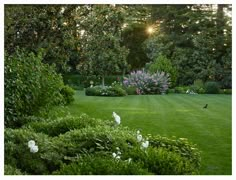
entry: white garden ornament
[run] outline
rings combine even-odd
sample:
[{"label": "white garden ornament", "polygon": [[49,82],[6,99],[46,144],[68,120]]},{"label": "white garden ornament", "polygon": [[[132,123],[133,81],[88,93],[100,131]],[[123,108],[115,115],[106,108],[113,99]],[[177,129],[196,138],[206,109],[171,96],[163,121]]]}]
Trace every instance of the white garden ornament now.
[{"label": "white garden ornament", "polygon": [[119,115],[117,115],[114,111],[112,116],[114,117],[114,118],[117,125],[119,125],[121,123],[121,119]]}]

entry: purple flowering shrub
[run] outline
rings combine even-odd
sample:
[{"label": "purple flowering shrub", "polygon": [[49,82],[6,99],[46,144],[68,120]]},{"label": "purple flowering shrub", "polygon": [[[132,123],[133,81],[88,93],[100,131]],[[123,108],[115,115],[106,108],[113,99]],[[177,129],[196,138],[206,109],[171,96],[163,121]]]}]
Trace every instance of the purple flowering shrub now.
[{"label": "purple flowering shrub", "polygon": [[169,80],[169,75],[163,72],[158,72],[154,74],[148,74],[150,73],[143,71],[139,70],[137,71],[131,72],[131,74],[127,76],[129,77],[124,77],[124,79],[123,83],[125,87],[135,87],[136,89],[136,93],[139,94],[160,94],[164,93],[168,90],[170,79]]}]

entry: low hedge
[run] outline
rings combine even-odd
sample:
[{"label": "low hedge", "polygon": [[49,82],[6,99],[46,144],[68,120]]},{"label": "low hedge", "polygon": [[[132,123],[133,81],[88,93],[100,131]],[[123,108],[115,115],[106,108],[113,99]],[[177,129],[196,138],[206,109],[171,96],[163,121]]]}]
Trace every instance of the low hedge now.
[{"label": "low hedge", "polygon": [[103,86],[105,87],[99,86],[93,86],[95,87],[90,87],[86,88],[85,93],[88,96],[114,96],[112,97],[119,96],[126,96],[127,94],[125,90],[121,87],[115,86]]},{"label": "low hedge", "polygon": [[[117,125],[114,120],[100,120],[92,118],[86,115],[82,115],[79,117],[74,117],[70,116],[66,117],[29,123],[22,128],[16,129],[5,128],[5,157],[5,164],[11,166],[5,170],[5,174],[19,174],[22,172],[32,175],[69,174],[73,175],[80,174],[131,174],[154,174],[158,175],[187,174],[198,174],[200,167],[200,155],[196,145],[189,143],[187,139],[170,139],[159,136],[143,136],[141,143],[137,139],[137,133],[130,129],[121,125]],[[39,150],[33,154],[28,147],[29,140],[34,140]],[[145,149],[142,144],[148,139],[150,144]]]}]

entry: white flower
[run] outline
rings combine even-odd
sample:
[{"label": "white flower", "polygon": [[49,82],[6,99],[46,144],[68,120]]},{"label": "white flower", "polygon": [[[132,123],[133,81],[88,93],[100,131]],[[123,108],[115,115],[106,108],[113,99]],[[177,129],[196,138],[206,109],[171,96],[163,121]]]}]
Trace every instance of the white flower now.
[{"label": "white flower", "polygon": [[137,134],[140,134],[140,131],[138,129]]},{"label": "white flower", "polygon": [[121,152],[119,151],[116,153],[119,155],[121,155]]},{"label": "white flower", "polygon": [[34,140],[30,140],[29,142],[28,140],[28,147],[31,148],[33,146],[35,146],[35,141]]},{"label": "white flower", "polygon": [[116,153],[112,153],[112,155],[115,159],[117,155],[116,154]]},{"label": "white flower", "polygon": [[112,116],[114,117],[114,118],[117,125],[119,125],[121,123],[121,119],[119,115],[117,115],[114,111]]},{"label": "white flower", "polygon": [[120,156],[116,156],[116,159],[120,159]]},{"label": "white flower", "polygon": [[31,146],[30,148],[30,152],[33,153],[39,152],[38,151],[38,146]]},{"label": "white flower", "polygon": [[147,149],[149,145],[149,141],[147,139],[146,141],[142,143],[142,147],[146,149],[146,147]]},{"label": "white flower", "polygon": [[128,161],[129,164],[132,160],[132,158],[129,158]]},{"label": "white flower", "polygon": [[140,142],[142,141],[142,136],[143,135],[139,134],[137,136],[137,141]]}]

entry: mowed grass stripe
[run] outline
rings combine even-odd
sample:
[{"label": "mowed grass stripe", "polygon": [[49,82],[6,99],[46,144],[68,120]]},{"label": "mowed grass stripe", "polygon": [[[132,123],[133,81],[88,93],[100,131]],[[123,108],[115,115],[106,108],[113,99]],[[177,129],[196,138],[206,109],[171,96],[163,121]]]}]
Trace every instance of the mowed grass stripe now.
[{"label": "mowed grass stripe", "polygon": [[[202,153],[202,165],[201,174],[232,174],[231,163],[231,157],[232,125],[231,119],[232,107],[232,96],[228,95],[193,95],[179,94],[157,95],[137,95],[122,97],[92,97],[86,96],[81,91],[75,94],[76,101],[71,105],[68,108],[72,115],[78,115],[84,112],[95,118],[108,119],[112,119],[112,112],[114,111],[121,116],[121,122],[123,126],[127,126],[135,130],[140,129],[144,134],[148,134],[148,133],[171,137],[172,136],[189,138],[188,139],[192,142],[197,144]],[[205,104],[209,105],[207,109],[202,109]]]}]

